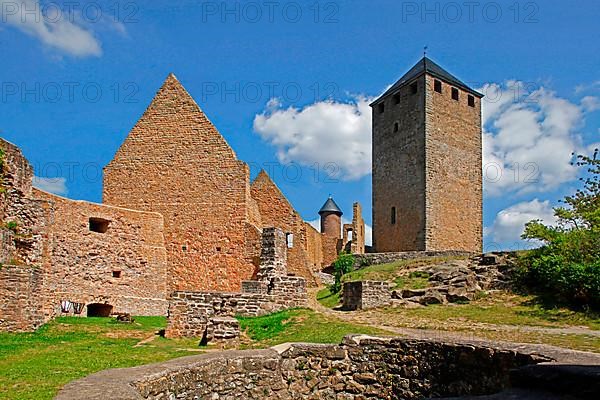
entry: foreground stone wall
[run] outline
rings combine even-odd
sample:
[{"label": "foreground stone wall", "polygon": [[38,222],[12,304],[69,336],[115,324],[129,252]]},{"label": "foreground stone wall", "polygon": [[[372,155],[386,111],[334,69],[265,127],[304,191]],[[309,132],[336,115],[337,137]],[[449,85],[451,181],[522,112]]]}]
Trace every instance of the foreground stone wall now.
[{"label": "foreground stone wall", "polygon": [[500,391],[509,384],[509,371],[515,368],[552,359],[527,352],[490,346],[420,340],[350,336],[339,345],[297,344],[283,345],[267,350],[233,351],[177,359],[163,363],[127,369],[104,371],[67,385],[57,396],[56,400],[92,400],[110,398],[125,400],[154,399],[268,399],[361,399],[368,398],[412,400],[427,398],[487,394]]}]

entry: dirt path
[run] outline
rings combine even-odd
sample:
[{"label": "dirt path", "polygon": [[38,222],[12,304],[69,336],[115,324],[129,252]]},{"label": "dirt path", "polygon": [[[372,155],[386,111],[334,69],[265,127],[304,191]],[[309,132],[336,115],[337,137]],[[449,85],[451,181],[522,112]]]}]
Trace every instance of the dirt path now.
[{"label": "dirt path", "polygon": [[484,335],[478,335],[475,331],[518,333],[536,333],[546,335],[583,335],[600,339],[600,331],[596,330],[592,330],[586,327],[563,327],[551,328],[532,326],[499,325],[486,323],[479,323],[471,321],[465,321],[468,325],[461,331],[446,330],[443,325],[438,329],[421,329],[398,326],[393,320],[389,320],[389,316],[375,310],[346,312],[333,310],[325,307],[316,300],[316,294],[319,289],[309,289],[309,307],[320,313],[348,322],[365,325],[388,331],[397,335],[416,338],[425,339],[460,340],[485,340]]}]

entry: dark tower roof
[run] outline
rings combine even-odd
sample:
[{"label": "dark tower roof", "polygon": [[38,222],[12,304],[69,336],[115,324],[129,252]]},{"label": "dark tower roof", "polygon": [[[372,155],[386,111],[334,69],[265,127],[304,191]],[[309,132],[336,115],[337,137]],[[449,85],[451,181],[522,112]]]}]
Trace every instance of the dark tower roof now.
[{"label": "dark tower roof", "polygon": [[385,93],[372,103],[372,105],[377,103],[384,98],[411,82],[416,78],[425,73],[466,91],[478,97],[482,97],[484,95],[472,89],[460,80],[427,57],[424,57],[404,75],[389,89]]},{"label": "dark tower roof", "polygon": [[343,215],[343,213],[339,207],[335,202],[331,196],[330,196],[323,206],[322,207],[319,212],[319,216],[325,213],[335,213],[339,215],[339,216]]}]

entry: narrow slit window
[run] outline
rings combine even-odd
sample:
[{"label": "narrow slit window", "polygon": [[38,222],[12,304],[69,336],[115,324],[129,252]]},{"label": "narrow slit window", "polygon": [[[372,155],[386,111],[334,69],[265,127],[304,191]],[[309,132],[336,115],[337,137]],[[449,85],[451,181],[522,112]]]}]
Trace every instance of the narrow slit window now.
[{"label": "narrow slit window", "polygon": [[468,97],[468,105],[471,107],[475,107],[475,100],[474,96],[470,95]]},{"label": "narrow slit window", "polygon": [[399,125],[397,121],[396,123],[394,123],[393,133],[394,132],[398,132],[399,130]]},{"label": "narrow slit window", "polygon": [[434,79],[434,88],[435,92],[442,93],[442,82],[436,79],[435,81]]},{"label": "narrow slit window", "polygon": [[418,84],[419,83],[415,82],[410,85],[411,90],[411,94],[416,94],[418,91]]},{"label": "narrow slit window", "polygon": [[400,94],[395,94],[393,97],[394,104],[399,104],[400,102]]},{"label": "narrow slit window", "polygon": [[378,105],[378,110],[381,115],[382,112],[383,114],[385,110],[385,106],[383,102]]},{"label": "narrow slit window", "polygon": [[287,247],[289,248],[293,248],[294,242],[294,237],[293,233],[287,233],[286,235],[286,239]]},{"label": "narrow slit window", "polygon": [[459,99],[459,92],[457,88],[452,88],[452,99],[458,101]]},{"label": "narrow slit window", "polygon": [[89,230],[93,232],[102,233],[106,233],[109,227],[110,221],[105,219],[91,217],[93,218],[89,218]]},{"label": "narrow slit window", "polygon": [[392,207],[391,210],[391,223],[392,225],[396,224],[396,207]]}]

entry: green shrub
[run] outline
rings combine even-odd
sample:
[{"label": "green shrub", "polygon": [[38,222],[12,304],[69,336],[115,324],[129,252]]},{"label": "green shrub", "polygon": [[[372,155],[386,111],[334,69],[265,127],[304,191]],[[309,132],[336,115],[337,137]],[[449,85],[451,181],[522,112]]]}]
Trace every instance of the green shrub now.
[{"label": "green shrub", "polygon": [[355,259],[353,255],[348,253],[339,253],[337,260],[333,263],[334,273],[334,283],[331,285],[330,290],[333,293],[337,293],[341,291],[342,276],[352,271],[353,267],[354,267]]},{"label": "green shrub", "polygon": [[9,221],[5,223],[5,228],[13,232],[13,233],[17,233],[18,231],[18,223],[15,221]]},{"label": "green shrub", "polygon": [[566,205],[554,209],[559,224],[549,227],[538,220],[527,222],[523,238],[541,240],[545,245],[521,257],[519,261],[520,267],[516,274],[516,280],[521,286],[551,297],[556,301],[585,307],[600,308],[600,162],[597,149],[592,157],[578,156],[575,164],[581,168],[583,173],[583,187],[572,196],[568,196],[561,202]]}]

